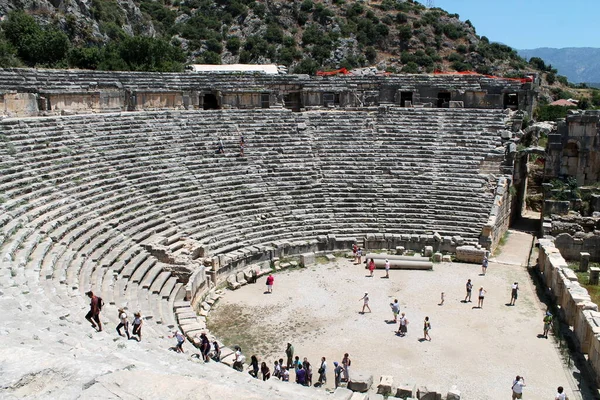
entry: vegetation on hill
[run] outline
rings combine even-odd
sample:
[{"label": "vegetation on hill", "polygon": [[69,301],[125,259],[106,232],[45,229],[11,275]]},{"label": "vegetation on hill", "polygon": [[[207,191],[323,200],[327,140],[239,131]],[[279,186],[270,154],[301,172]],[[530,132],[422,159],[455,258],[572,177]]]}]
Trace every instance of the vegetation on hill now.
[{"label": "vegetation on hill", "polygon": [[313,73],[320,69],[374,65],[391,72],[417,73],[437,70],[454,71],[474,70],[480,73],[519,76],[533,69],[513,48],[478,36],[470,21],[461,22],[457,14],[450,14],[438,8],[429,9],[415,1],[387,0],[365,2],[348,0],[278,0],[266,1],[244,0],[92,0],[85,2],[64,1],[72,5],[67,14],[47,3],[43,9],[36,0],[28,9],[8,9],[0,4],[0,12],[9,12],[0,26],[0,66],[64,67],[113,70],[179,71],[188,63],[275,63],[285,65],[296,73]]}]

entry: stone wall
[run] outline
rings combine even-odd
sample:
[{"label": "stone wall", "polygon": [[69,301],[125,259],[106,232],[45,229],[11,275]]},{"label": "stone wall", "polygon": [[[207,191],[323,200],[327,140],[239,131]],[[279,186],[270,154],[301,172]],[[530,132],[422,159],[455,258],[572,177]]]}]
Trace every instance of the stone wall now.
[{"label": "stone wall", "polygon": [[465,108],[503,109],[507,107],[506,94],[518,95],[520,109],[530,112],[535,89],[531,83],[522,84],[515,80],[493,79],[477,75],[410,75],[311,77],[304,75],[223,74],[111,72],[105,71],[13,69],[0,69],[0,113],[8,117],[118,111],[173,109],[231,108],[255,108],[286,107],[297,111],[313,107],[361,107],[388,104],[402,105],[408,100],[411,106],[424,107],[450,107],[450,102]]},{"label": "stone wall", "polygon": [[581,252],[586,252],[590,254],[590,260],[596,262],[600,262],[600,235],[593,233],[585,233],[577,233],[573,235],[566,233],[562,233],[556,236],[555,245],[560,251],[564,258],[568,260],[579,261]]},{"label": "stone wall", "polygon": [[596,379],[600,379],[600,315],[597,305],[592,302],[586,289],[579,284],[573,270],[569,268],[560,251],[550,239],[539,239],[539,249],[538,268],[546,288],[559,309],[559,318],[568,325],[576,340],[579,351],[588,356],[588,362],[595,375]]},{"label": "stone wall", "polygon": [[479,243],[487,249],[493,251],[508,229],[511,218],[511,196],[510,192],[511,182],[511,178],[507,176],[503,176],[498,179],[498,183],[496,188],[494,201],[487,224],[483,228]]},{"label": "stone wall", "polygon": [[548,135],[547,155],[545,165],[545,174],[547,178],[562,177],[575,177],[579,185],[594,184],[600,179],[600,144],[597,139],[600,129],[600,111],[596,110],[582,111],[571,111],[564,121],[559,121],[557,133]]}]

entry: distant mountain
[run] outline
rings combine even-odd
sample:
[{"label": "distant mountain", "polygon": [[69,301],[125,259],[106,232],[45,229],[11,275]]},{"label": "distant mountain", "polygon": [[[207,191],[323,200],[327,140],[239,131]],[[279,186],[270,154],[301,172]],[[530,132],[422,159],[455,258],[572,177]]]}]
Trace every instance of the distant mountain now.
[{"label": "distant mountain", "polygon": [[518,54],[528,60],[532,57],[540,57],[547,65],[550,64],[557,69],[559,74],[567,77],[570,82],[577,83],[600,82],[600,48],[581,47],[583,48],[542,48],[523,50],[518,50]]}]

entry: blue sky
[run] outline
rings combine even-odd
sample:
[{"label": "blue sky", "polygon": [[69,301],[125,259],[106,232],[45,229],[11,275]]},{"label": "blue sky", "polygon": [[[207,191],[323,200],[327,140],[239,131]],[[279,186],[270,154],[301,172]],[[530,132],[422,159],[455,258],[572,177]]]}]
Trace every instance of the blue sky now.
[{"label": "blue sky", "polygon": [[[549,0],[505,0],[501,1],[481,0],[430,0],[435,7],[439,7],[451,13],[458,13],[462,21],[469,19],[475,27],[479,35],[486,36],[492,41],[501,42],[517,49],[528,49],[542,47],[600,47],[600,35],[597,29],[600,12],[600,0],[573,0],[569,1]],[[419,0],[421,4],[428,5],[428,0]]]}]

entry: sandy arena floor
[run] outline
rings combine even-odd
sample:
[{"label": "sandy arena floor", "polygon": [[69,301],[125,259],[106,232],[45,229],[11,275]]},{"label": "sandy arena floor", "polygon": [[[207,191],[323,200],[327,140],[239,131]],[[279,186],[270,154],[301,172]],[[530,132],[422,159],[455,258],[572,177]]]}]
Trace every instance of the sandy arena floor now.
[{"label": "sandy arena floor", "polygon": [[[262,281],[227,293],[211,311],[209,322],[210,330],[229,345],[241,343],[248,360],[254,352],[272,368],[274,359],[285,358],[285,343],[291,342],[300,358],[307,357],[316,373],[321,356],[327,357],[329,368],[327,388],[333,386],[333,361],[340,362],[345,351],[350,354],[353,370],[373,374],[375,384],[381,375],[393,375],[395,383],[414,383],[445,392],[455,384],[466,399],[491,400],[510,398],[512,381],[516,375],[524,375],[526,384],[524,399],[554,399],[556,386],[563,385],[571,399],[581,398],[573,389],[569,371],[565,368],[553,339],[540,338],[544,308],[536,297],[533,284],[525,267],[532,236],[513,231],[501,253],[491,260],[486,276],[480,276],[481,268],[477,265],[453,263],[436,264],[433,271],[391,271],[389,279],[381,279],[385,272],[377,269],[373,278],[367,277],[368,271],[350,261],[338,258],[337,262],[275,274],[274,294],[264,294],[266,287]],[[407,337],[395,336],[397,325],[389,323],[393,316],[389,305],[396,297],[410,322]],[[510,284],[519,281],[520,293],[515,307],[507,306],[510,300]],[[432,341],[421,341],[424,316],[430,316]],[[469,277],[474,282],[473,303],[463,303],[466,282]],[[360,314],[362,303],[359,299],[369,291],[372,313]],[[483,309],[477,309],[477,291],[482,285],[487,291]],[[438,306],[442,290],[446,293],[445,305]]]}]

